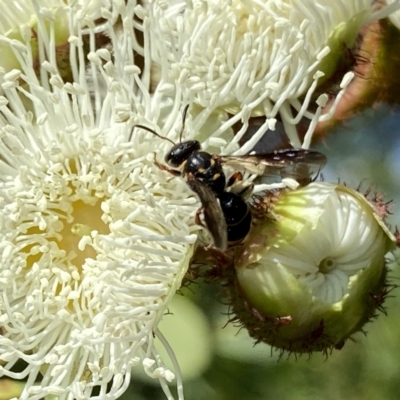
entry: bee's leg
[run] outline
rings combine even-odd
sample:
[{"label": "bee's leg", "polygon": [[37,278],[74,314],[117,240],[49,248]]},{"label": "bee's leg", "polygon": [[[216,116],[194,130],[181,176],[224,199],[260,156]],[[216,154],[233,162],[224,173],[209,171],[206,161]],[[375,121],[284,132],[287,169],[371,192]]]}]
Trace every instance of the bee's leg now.
[{"label": "bee's leg", "polygon": [[154,162],[156,166],[160,169],[164,171],[166,171],[175,176],[181,176],[181,172],[179,171],[168,167],[167,165],[159,163],[156,158],[156,153],[152,153],[154,154]]},{"label": "bee's leg", "polygon": [[204,224],[201,220],[200,215],[203,212],[203,208],[201,207],[196,211],[195,218],[195,222],[196,224],[205,228],[207,227]]},{"label": "bee's leg", "polygon": [[[207,226],[204,224],[200,217],[200,216],[203,212],[203,208],[201,207],[196,211],[195,218],[195,223],[203,228],[208,230]],[[220,250],[215,247],[212,243],[207,244],[207,246],[204,242],[202,245],[202,248],[206,251],[210,250],[211,249],[220,252]],[[201,239],[201,243],[203,240],[204,239]]]},{"label": "bee's leg", "polygon": [[238,195],[239,195],[245,199],[248,199],[251,195],[253,191],[254,185],[254,183],[248,183],[250,184],[243,183],[243,174],[239,171],[237,171],[232,174],[227,183],[227,188],[232,192]]},{"label": "bee's leg", "polygon": [[227,187],[230,187],[238,183],[239,182],[243,181],[243,174],[239,171],[237,171],[232,174],[227,183]]},{"label": "bee's leg", "polygon": [[237,194],[239,195],[246,200],[250,198],[253,192],[254,187],[254,183],[252,182],[246,186],[240,191]]}]

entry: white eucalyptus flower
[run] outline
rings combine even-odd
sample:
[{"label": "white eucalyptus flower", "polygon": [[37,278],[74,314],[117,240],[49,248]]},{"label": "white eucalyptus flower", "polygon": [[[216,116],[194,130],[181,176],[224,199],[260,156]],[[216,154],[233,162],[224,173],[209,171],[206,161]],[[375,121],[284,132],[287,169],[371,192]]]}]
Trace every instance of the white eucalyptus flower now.
[{"label": "white eucalyptus flower", "polygon": [[[308,148],[316,123],[330,119],[344,92],[339,92],[328,114],[320,115],[329,98],[324,94],[317,97],[313,94],[319,84],[334,73],[338,60],[348,48],[352,48],[360,28],[370,20],[387,15],[400,4],[398,0],[389,8],[381,8],[378,13],[370,0],[353,1],[343,0],[272,0],[260,1],[250,0],[242,1],[194,0],[190,1],[159,1],[154,9],[154,18],[160,22],[153,26],[153,34],[163,46],[166,41],[169,47],[167,55],[163,50],[153,51],[152,56],[168,75],[171,82],[178,81],[187,97],[208,110],[221,107],[235,115],[231,124],[241,120],[244,125],[236,137],[241,137],[247,130],[247,121],[250,115],[265,115],[268,121],[255,133],[252,145],[258,141],[266,129],[274,130],[276,118],[280,117],[293,146],[300,147],[301,143],[297,135],[296,126],[303,117],[311,121],[302,147]],[[352,73],[343,76],[341,87],[345,89],[352,79]]]},{"label": "white eucalyptus flower", "polygon": [[[0,348],[0,376],[28,380],[20,399],[39,399],[52,394],[60,399],[117,399],[126,389],[130,381],[132,365],[140,364],[149,376],[159,379],[168,398],[172,398],[167,382],[177,379],[178,397],[183,398],[180,374],[172,352],[157,326],[171,298],[180,285],[193,251],[199,227],[194,223],[194,215],[199,203],[182,179],[173,177],[155,166],[153,151],[161,158],[170,144],[146,132],[132,131],[132,125],[138,122],[155,128],[159,118],[163,121],[163,132],[178,141],[183,106],[179,92],[171,99],[163,95],[175,87],[159,85],[151,98],[149,94],[149,34],[145,24],[140,23],[147,13],[133,2],[113,2],[113,8],[101,9],[102,25],[98,26],[88,17],[83,18],[79,2],[71,6],[62,3],[68,34],[71,82],[62,81],[52,38],[57,37],[58,21],[50,17],[58,12],[33,0],[37,25],[22,42],[0,35],[1,42],[16,54],[20,68],[0,72],[0,84],[4,94],[0,98]],[[165,367],[153,344],[157,339],[166,347],[176,371]],[[112,51],[95,48],[94,34],[98,30],[110,38]],[[20,358],[27,363],[24,371],[16,372],[12,368]],[[135,36],[134,27],[143,31],[145,40],[143,48]],[[140,55],[145,55],[143,71],[137,66]],[[33,57],[35,42],[41,50]],[[40,65],[39,77],[35,74],[34,65]]]},{"label": "white eucalyptus flower", "polygon": [[[55,49],[67,43],[69,37],[68,18],[68,14],[69,9],[67,5],[68,1],[56,0],[48,0],[8,1],[4,0],[0,2],[0,34],[3,35],[0,40],[0,67],[8,72],[13,68],[21,68],[20,64],[21,60],[17,48],[22,45],[18,43],[28,44],[34,60],[42,50],[38,44],[36,32],[46,26],[53,24],[57,27],[54,37],[47,37],[47,40],[51,40],[51,44]],[[74,3],[74,11],[80,24],[80,29],[85,28],[87,24],[93,25],[93,21],[101,17],[101,9],[105,10],[110,8],[109,2],[105,0],[81,0],[68,3]],[[37,11],[42,15],[39,19],[35,16]],[[44,24],[40,28],[38,24]]]},{"label": "white eucalyptus flower", "polygon": [[311,184],[299,190],[283,192],[271,207],[269,218],[258,225],[235,262],[238,293],[234,302],[237,314],[254,338],[267,342],[279,348],[296,352],[325,351],[333,346],[340,347],[348,337],[360,329],[374,314],[375,309],[381,306],[387,288],[386,279],[385,254],[394,248],[394,238],[375,212],[371,204],[359,193],[344,186],[320,182]]}]

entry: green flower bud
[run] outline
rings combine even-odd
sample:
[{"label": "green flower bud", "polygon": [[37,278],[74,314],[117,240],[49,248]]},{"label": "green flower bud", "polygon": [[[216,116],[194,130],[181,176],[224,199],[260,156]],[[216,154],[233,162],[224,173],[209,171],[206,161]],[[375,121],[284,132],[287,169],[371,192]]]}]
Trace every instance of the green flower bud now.
[{"label": "green flower bud", "polygon": [[231,287],[233,311],[257,341],[264,341],[276,347],[293,352],[325,351],[333,347],[341,348],[346,339],[361,328],[375,313],[376,308],[380,307],[387,292],[385,254],[394,248],[394,238],[375,211],[372,205],[359,193],[342,185],[318,182],[295,191],[283,191],[269,208],[268,218],[258,224],[235,259],[236,284]]}]

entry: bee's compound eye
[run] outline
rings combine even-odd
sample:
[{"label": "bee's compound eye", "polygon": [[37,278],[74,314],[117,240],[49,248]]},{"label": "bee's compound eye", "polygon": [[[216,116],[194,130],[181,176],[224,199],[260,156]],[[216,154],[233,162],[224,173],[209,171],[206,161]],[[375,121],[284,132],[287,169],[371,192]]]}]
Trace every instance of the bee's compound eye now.
[{"label": "bee's compound eye", "polygon": [[165,162],[171,166],[175,168],[179,168],[182,163],[187,160],[191,153],[201,150],[201,146],[199,142],[195,140],[190,140],[192,141],[187,141],[174,145],[169,152],[165,157]]}]

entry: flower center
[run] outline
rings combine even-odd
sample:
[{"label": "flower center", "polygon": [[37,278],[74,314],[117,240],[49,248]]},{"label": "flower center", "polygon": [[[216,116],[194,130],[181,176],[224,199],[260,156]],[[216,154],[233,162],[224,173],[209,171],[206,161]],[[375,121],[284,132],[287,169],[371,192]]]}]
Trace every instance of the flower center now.
[{"label": "flower center", "polygon": [[[87,258],[96,259],[97,253],[91,244],[94,232],[107,235],[110,233],[109,226],[101,219],[104,213],[101,207],[103,195],[99,183],[95,178],[102,180],[100,176],[91,176],[89,167],[85,177],[80,173],[76,160],[70,160],[68,166],[69,170],[50,176],[47,183],[37,191],[43,195],[31,201],[34,205],[29,208],[29,214],[26,218],[26,225],[30,225],[25,234],[19,236],[22,252],[27,253],[26,264],[28,268],[33,268],[36,262],[42,268],[56,266],[67,272],[72,264],[80,274]],[[19,212],[23,215],[26,210]]]},{"label": "flower center", "polygon": [[336,263],[333,258],[327,257],[320,262],[319,267],[319,271],[324,274],[330,273],[330,272],[336,268]]},{"label": "flower center", "polygon": [[79,270],[84,263],[86,258],[96,258],[96,252],[93,247],[88,245],[80,247],[79,243],[84,236],[90,236],[92,231],[96,231],[102,234],[109,234],[110,232],[108,226],[102,221],[101,217],[103,213],[100,206],[101,201],[97,201],[94,205],[79,200],[72,203],[71,223],[66,221],[65,220],[63,229],[61,232],[62,238],[59,242],[59,247],[67,252],[70,258]]}]

